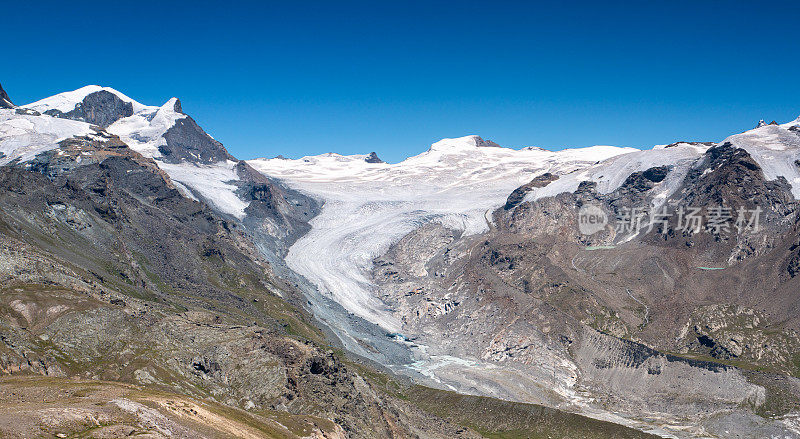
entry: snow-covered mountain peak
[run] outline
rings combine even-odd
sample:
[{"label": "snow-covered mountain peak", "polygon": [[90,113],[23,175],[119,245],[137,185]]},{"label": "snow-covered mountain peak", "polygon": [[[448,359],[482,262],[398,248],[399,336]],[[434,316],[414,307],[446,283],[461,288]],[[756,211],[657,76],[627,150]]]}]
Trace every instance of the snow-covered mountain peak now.
[{"label": "snow-covered mountain peak", "polygon": [[159,147],[166,145],[165,133],[174,126],[175,122],[186,117],[183,113],[176,111],[176,104],[180,104],[177,98],[172,98],[160,107],[146,107],[148,111],[140,111],[131,116],[119,120],[106,129],[111,133],[117,135],[133,149],[147,157],[154,158],[162,156]]},{"label": "snow-covered mountain peak", "polygon": [[160,114],[162,117],[180,115],[179,117],[185,117],[185,114],[183,113],[181,104],[179,98],[173,97],[160,107],[159,106],[155,117],[159,117]]},{"label": "snow-covered mountain peak", "polygon": [[466,136],[455,138],[445,138],[431,145],[429,151],[461,151],[475,148],[490,147],[499,147],[501,146],[491,141],[485,140],[479,136],[475,135]]},{"label": "snow-covered mountain peak", "polygon": [[43,113],[51,110],[55,110],[64,113],[70,112],[88,96],[94,93],[104,91],[114,95],[124,102],[132,104],[134,113],[146,111],[150,111],[156,108],[144,105],[132,99],[126,95],[112,88],[95,85],[87,85],[76,90],[60,93],[55,95],[23,106]]}]

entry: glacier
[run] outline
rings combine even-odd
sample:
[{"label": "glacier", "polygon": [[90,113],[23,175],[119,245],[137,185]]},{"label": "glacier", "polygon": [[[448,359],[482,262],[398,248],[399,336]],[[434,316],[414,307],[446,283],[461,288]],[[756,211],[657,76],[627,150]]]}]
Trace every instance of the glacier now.
[{"label": "glacier", "polygon": [[292,160],[280,158],[249,160],[250,165],[267,176],[281,180],[291,187],[324,202],[322,212],[311,221],[312,230],[290,247],[286,260],[289,267],[309,280],[324,294],[328,295],[352,313],[380,326],[389,332],[400,332],[401,325],[384,303],[374,294],[369,277],[373,259],[386,251],[391,244],[427,222],[437,222],[468,235],[483,232],[489,228],[488,214],[504,203],[509,193],[543,172],[565,174],[617,155],[632,153],[636,149],[605,146],[563,150],[556,152],[535,148],[513,149],[487,145],[480,137],[472,135],[436,142],[425,152],[396,164],[366,163],[364,155],[344,156],[332,153]]}]

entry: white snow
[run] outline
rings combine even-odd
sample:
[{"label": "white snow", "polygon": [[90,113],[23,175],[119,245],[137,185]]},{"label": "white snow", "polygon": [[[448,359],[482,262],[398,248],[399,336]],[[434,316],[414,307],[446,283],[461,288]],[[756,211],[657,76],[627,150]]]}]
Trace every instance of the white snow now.
[{"label": "white snow", "polygon": [[[620,187],[631,173],[657,166],[673,165],[673,169],[662,183],[656,189],[658,193],[656,200],[664,200],[678,188],[689,169],[709,147],[699,144],[680,143],[671,147],[657,146],[652,149],[614,157],[575,173],[565,176],[543,188],[534,190],[526,196],[526,200],[530,201],[564,192],[573,192],[583,180],[598,182],[597,190],[601,193],[609,193]],[[794,197],[800,200],[800,167],[794,163],[800,158],[800,131],[789,131],[790,127],[800,127],[800,117],[796,120],[782,125],[763,125],[748,131],[728,137],[718,144],[729,142],[734,146],[745,149],[761,167],[767,180],[774,180],[782,176],[791,184]]]},{"label": "white snow", "polygon": [[0,165],[4,165],[16,159],[23,162],[31,159],[41,153],[58,147],[58,142],[76,136],[85,136],[92,133],[90,125],[86,123],[50,117],[45,115],[39,116],[19,115],[13,110],[0,110],[0,152],[6,155],[0,161]]},{"label": "white snow", "polygon": [[368,275],[373,258],[385,252],[390,245],[425,222],[436,221],[469,234],[480,233],[488,228],[486,212],[502,205],[512,190],[544,172],[566,173],[583,168],[601,159],[636,151],[632,148],[596,147],[553,152],[536,148],[518,150],[496,147],[479,147],[477,135],[438,141],[428,151],[397,164],[366,163],[363,155],[353,156],[327,154],[294,160],[280,159],[256,159],[249,162],[253,167],[266,175],[280,179],[293,187],[325,202],[321,214],[311,220],[312,230],[292,246],[286,259],[289,266],[313,282],[323,294],[329,294],[349,311],[390,331],[398,332],[400,324],[374,294]]},{"label": "white snow", "polygon": [[788,129],[795,126],[800,127],[800,117],[799,117],[793,121],[780,125],[783,128]]},{"label": "white snow", "polygon": [[43,113],[52,109],[65,113],[73,110],[78,103],[82,102],[85,97],[90,94],[101,91],[106,91],[116,95],[123,101],[132,103],[134,113],[156,109],[153,107],[146,106],[132,99],[118,91],[112,88],[95,85],[88,85],[73,91],[64,92],[20,107],[32,109]]}]

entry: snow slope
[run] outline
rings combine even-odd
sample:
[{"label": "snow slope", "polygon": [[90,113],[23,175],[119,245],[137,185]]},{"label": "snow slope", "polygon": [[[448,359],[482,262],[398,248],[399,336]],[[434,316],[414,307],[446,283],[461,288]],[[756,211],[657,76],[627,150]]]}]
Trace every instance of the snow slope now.
[{"label": "snow slope", "polygon": [[240,179],[235,168],[237,162],[231,161],[225,161],[210,165],[182,162],[177,164],[158,162],[159,167],[168,174],[173,182],[178,182],[190,191],[187,196],[194,199],[197,194],[219,211],[229,214],[241,220],[245,217],[245,210],[250,203],[241,200],[235,191],[239,188],[231,183]]},{"label": "snow slope", "polygon": [[739,134],[728,137],[722,142],[729,142],[735,146],[745,149],[761,167],[767,179],[773,180],[783,175],[792,187],[792,192],[795,198],[800,198],[800,168],[794,162],[800,158],[800,117],[794,121],[781,125],[767,125]]},{"label": "snow slope", "polygon": [[23,162],[31,159],[40,153],[59,147],[58,142],[76,136],[85,136],[95,133],[87,123],[55,118],[44,115],[39,116],[16,114],[15,110],[0,110],[0,151],[3,155],[0,159],[0,165],[4,165],[18,159]]},{"label": "snow slope", "polygon": [[[631,173],[658,166],[670,165],[674,167],[663,183],[658,186],[659,194],[657,199],[665,199],[677,189],[688,171],[709,147],[703,144],[691,143],[678,143],[669,146],[659,145],[650,150],[644,150],[611,158],[577,172],[564,176],[545,187],[532,190],[525,198],[529,201],[576,190],[581,181],[593,181],[598,183],[597,190],[601,193],[609,193],[620,187]],[[800,117],[796,120],[782,125],[761,125],[754,129],[728,137],[718,144],[729,142],[734,146],[745,149],[761,167],[767,180],[774,180],[782,176],[791,184],[794,197],[800,199],[800,167],[794,162],[800,158]]]},{"label": "snow slope", "polygon": [[134,150],[147,157],[153,158],[185,195],[192,198],[200,197],[220,211],[240,219],[244,218],[245,210],[249,203],[242,201],[236,193],[238,187],[232,183],[240,179],[235,169],[236,162],[227,160],[211,164],[201,164],[184,161],[177,163],[169,163],[159,159],[163,156],[158,147],[167,146],[167,141],[164,136],[179,120],[189,117],[176,109],[177,98],[173,97],[160,107],[144,107],[142,111],[135,112],[132,116],[120,119],[106,129],[111,133],[117,135]]},{"label": "snow slope", "polygon": [[323,294],[328,294],[349,311],[392,332],[399,332],[400,324],[373,293],[368,276],[374,258],[386,251],[391,244],[426,222],[436,221],[469,234],[485,231],[488,227],[487,213],[503,204],[510,192],[542,172],[567,173],[588,166],[599,160],[636,151],[635,149],[602,146],[553,152],[537,148],[517,150],[488,146],[477,135],[438,141],[426,152],[396,164],[366,163],[363,156],[345,156],[329,154],[292,160],[282,159],[256,159],[247,163],[268,176],[283,180],[290,186],[324,201],[323,212],[311,221],[312,230],[292,246],[286,259],[289,266],[315,284]]}]

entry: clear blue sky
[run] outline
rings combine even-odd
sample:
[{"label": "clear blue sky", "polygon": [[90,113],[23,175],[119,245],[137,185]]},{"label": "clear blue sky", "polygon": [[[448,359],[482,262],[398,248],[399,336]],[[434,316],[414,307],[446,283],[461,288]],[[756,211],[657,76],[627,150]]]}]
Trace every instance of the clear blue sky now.
[{"label": "clear blue sky", "polygon": [[159,2],[6,2],[3,6],[4,32],[0,81],[18,105],[88,84],[109,85],[146,104],[161,104],[174,95],[182,100],[184,109],[240,159],[281,154],[291,157],[334,151],[347,154],[374,151],[391,162],[421,152],[439,138],[478,134],[508,147],[539,146],[552,149],[598,144],[643,147],[680,140],[716,140],[754,126],[759,119],[787,121],[800,115],[800,2],[564,2],[376,1],[362,2],[186,2],[184,6]]}]

